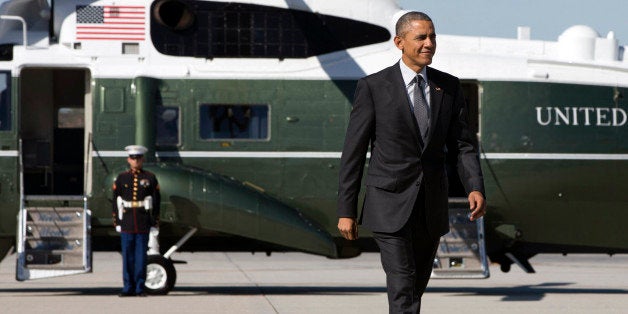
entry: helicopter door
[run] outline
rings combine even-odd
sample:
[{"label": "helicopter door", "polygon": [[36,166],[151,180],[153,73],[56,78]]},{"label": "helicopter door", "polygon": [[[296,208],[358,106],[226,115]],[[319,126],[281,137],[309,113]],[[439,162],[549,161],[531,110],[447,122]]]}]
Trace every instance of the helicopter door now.
[{"label": "helicopter door", "polygon": [[[465,192],[458,175],[457,170],[452,166],[456,164],[455,156],[448,156],[455,158],[448,161],[447,171],[449,179],[449,206],[450,232],[441,238],[432,273],[432,278],[487,278],[489,274],[488,261],[485,250],[483,218],[473,221],[468,220],[469,210],[469,204]],[[468,110],[468,123],[470,131],[479,137],[480,131],[480,116],[481,85],[475,81],[461,82]]]},{"label": "helicopter door", "polygon": [[89,73],[86,69],[25,68],[20,72],[19,87],[19,142],[21,201],[18,218],[17,251],[17,280],[24,280],[82,273],[91,271],[90,227],[91,217],[87,204],[87,182],[91,159],[86,148],[90,132],[91,112],[86,104],[89,100]]},{"label": "helicopter door", "polygon": [[20,78],[20,137],[22,141],[24,188],[24,195],[83,195],[85,166],[85,127],[86,117],[85,106],[86,82],[88,75],[87,71],[83,69],[64,69],[26,68],[21,71]]}]

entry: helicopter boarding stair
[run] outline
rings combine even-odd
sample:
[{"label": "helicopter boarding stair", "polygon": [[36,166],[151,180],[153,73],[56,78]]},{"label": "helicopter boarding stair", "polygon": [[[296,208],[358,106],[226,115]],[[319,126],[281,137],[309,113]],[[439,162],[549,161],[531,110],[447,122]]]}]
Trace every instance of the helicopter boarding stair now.
[{"label": "helicopter boarding stair", "polygon": [[27,280],[85,273],[91,271],[90,226],[90,212],[87,208],[87,201],[85,196],[37,196],[24,196],[18,219],[18,234],[16,279],[20,281]]},{"label": "helicopter boarding stair", "polygon": [[449,198],[449,208],[450,232],[441,237],[434,264],[431,277],[434,278],[489,278],[488,260],[486,255],[483,218],[478,219],[474,221],[469,221],[469,201],[465,198]]}]

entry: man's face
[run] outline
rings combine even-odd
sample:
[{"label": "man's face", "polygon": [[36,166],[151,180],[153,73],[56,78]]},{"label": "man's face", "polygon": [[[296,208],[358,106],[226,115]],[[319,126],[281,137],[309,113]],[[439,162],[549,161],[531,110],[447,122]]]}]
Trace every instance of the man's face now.
[{"label": "man's face", "polygon": [[406,65],[417,72],[421,70],[424,67],[432,63],[432,58],[436,49],[436,34],[434,28],[433,23],[429,21],[419,20],[413,20],[401,35],[394,38],[395,45],[402,51],[402,59]]},{"label": "man's face", "polygon": [[139,170],[142,168],[143,162],[143,156],[130,156],[127,158],[127,162],[129,163],[131,169],[134,170]]}]

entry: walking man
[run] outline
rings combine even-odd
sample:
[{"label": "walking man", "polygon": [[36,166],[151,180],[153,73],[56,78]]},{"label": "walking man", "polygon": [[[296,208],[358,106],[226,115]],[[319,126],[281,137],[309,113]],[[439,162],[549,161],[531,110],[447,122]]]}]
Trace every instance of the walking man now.
[{"label": "walking man", "polygon": [[[358,238],[357,226],[358,222],[372,231],[381,253],[381,260],[386,276],[389,307],[390,313],[420,313],[421,298],[429,279],[440,237],[449,231],[448,208],[448,179],[445,165],[447,154],[456,154],[458,172],[470,202],[470,220],[481,218],[485,213],[484,185],[475,140],[468,127],[466,105],[458,78],[430,67],[436,48],[436,35],[433,23],[429,16],[421,12],[409,12],[400,17],[396,25],[395,45],[401,52],[401,59],[393,65],[381,71],[358,80],[342,155],[339,177],[338,226],[340,232],[348,241]],[[366,156],[369,146],[371,155],[365,181],[366,191],[364,203],[359,221],[357,217],[358,198]]]}]

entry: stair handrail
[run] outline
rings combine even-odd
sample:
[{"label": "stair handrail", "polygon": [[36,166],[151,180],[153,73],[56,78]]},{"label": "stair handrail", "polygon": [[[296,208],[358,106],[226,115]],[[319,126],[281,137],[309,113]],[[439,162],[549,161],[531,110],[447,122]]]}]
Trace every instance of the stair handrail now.
[{"label": "stair handrail", "polygon": [[27,23],[25,19],[23,17],[15,15],[0,15],[0,19],[17,21],[21,23],[22,27],[23,37],[23,45],[26,50],[28,48],[27,31]]},{"label": "stair handrail", "polygon": [[[19,169],[20,191],[20,207],[17,218],[18,222],[18,226],[17,245],[17,260],[18,265],[25,265],[25,257],[24,253],[25,249],[24,244],[26,225],[25,200],[24,196],[23,159],[23,155],[22,140],[21,136],[18,140],[18,163]],[[16,277],[19,278],[21,274],[16,274]],[[17,267],[18,271],[22,268],[21,267]]]}]

